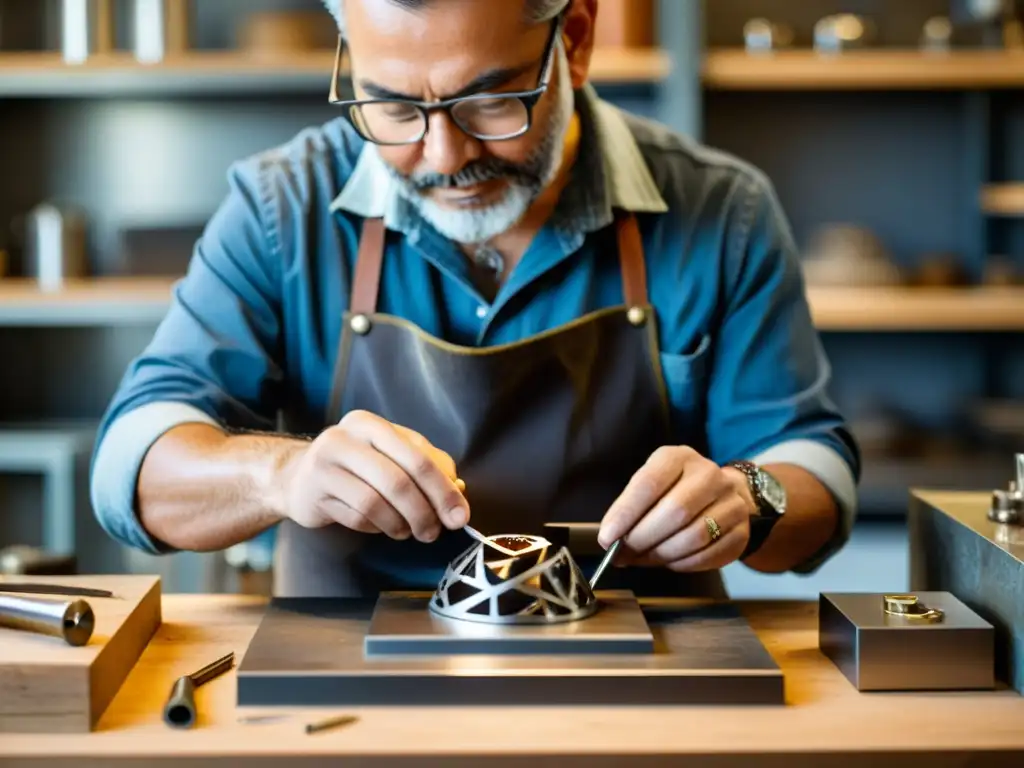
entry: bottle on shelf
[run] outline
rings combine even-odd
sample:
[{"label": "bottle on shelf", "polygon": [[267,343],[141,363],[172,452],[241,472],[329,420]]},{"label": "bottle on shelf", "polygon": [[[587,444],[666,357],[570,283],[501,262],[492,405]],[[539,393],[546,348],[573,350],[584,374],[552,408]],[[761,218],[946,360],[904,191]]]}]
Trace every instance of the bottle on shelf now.
[{"label": "bottle on shelf", "polygon": [[163,61],[169,56],[185,52],[189,45],[189,12],[187,0],[132,0],[132,52],[137,61],[144,64],[154,64]]},{"label": "bottle on shelf", "polygon": [[62,57],[65,63],[77,65],[86,63],[92,55],[111,52],[114,47],[114,27],[113,0],[61,0],[60,31],[60,40]]}]

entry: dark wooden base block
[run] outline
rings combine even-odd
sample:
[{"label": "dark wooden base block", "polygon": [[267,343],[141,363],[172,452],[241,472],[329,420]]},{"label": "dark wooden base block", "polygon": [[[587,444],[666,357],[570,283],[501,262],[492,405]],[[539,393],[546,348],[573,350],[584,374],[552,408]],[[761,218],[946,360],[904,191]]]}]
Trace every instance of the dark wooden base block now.
[{"label": "dark wooden base block", "polygon": [[[742,704],[785,704],[783,674],[736,607],[729,604],[658,605],[640,600],[639,606],[653,639],[653,653],[439,653],[367,655],[365,647],[378,600],[314,598],[310,599],[273,599],[238,669],[238,706],[475,705]],[[598,593],[602,601],[634,601],[629,593]],[[400,596],[418,599],[426,612],[429,594]],[[625,638],[635,637],[635,625],[623,624]]]}]

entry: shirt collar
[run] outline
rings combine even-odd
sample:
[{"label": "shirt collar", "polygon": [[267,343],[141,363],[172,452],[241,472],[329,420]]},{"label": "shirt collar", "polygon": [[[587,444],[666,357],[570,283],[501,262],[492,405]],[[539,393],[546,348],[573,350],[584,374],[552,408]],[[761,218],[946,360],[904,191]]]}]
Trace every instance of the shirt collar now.
[{"label": "shirt collar", "polygon": [[[600,99],[589,84],[576,93],[580,118],[581,138],[579,152],[570,182],[566,187],[555,213],[558,228],[579,232],[595,231],[613,221],[615,209],[638,213],[643,212],[664,213],[669,209],[650,172],[625,116],[617,107]],[[366,218],[382,217],[387,228],[411,233],[416,217],[411,206],[400,195],[374,144],[367,142],[363,147],[352,173],[330,208],[332,212],[342,210]]]}]

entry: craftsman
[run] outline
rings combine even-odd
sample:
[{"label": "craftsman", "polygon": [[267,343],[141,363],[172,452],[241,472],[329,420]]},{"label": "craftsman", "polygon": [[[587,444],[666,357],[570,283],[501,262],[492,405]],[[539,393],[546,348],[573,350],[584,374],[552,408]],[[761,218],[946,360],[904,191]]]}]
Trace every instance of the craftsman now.
[{"label": "craftsman", "polygon": [[[450,558],[473,543],[462,527],[469,521],[483,533],[544,533],[546,522],[599,522],[602,548],[625,535],[617,562],[601,583],[665,594],[724,595],[720,568],[740,560],[760,572],[813,572],[847,541],[855,512],[859,451],[829,394],[830,371],[810,316],[792,236],[771,183],[753,167],[601,100],[587,80],[599,0],[325,0],[341,31],[331,97],[339,117],[232,167],[228,194],[209,222],[156,336],[125,376],[101,425],[92,472],[92,499],[100,524],[118,541],[151,553],[221,550],[274,529],[276,595],[336,595],[435,586]],[[354,94],[342,93],[344,64],[350,64]]]}]

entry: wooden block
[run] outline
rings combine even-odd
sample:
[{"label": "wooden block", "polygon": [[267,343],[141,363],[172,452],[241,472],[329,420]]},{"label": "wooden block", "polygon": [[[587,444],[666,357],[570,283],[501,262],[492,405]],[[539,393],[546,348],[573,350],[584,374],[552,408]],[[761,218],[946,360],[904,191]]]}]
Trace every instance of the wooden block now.
[{"label": "wooden block", "polygon": [[[59,638],[0,627],[0,732],[41,733],[79,733],[91,731],[117,693],[161,623],[161,582],[158,576],[113,575],[109,576],[0,576],[0,590],[4,583],[28,582],[105,589],[114,593],[114,598],[60,596],[59,600],[85,599],[95,613],[95,628],[88,645],[73,648]],[[59,599],[53,595],[28,595],[17,596]]]},{"label": "wooden block", "polygon": [[948,592],[913,592],[926,607],[942,610],[945,615],[942,622],[932,623],[884,613],[883,594],[847,593],[822,593],[819,599],[819,648],[843,673],[859,691],[983,690],[994,688],[994,635],[992,626]]},{"label": "wooden block", "polygon": [[655,650],[653,636],[636,599],[630,594],[605,595],[600,608],[594,615],[583,620],[545,625],[503,625],[453,619],[435,615],[429,611],[429,597],[384,594],[378,600],[364,643],[367,656],[481,654],[596,654],[651,653]]},{"label": "wooden block", "polygon": [[784,682],[781,670],[735,606],[697,601],[667,605],[639,601],[654,638],[653,653],[565,655],[514,654],[367,656],[363,646],[377,600],[334,598],[273,598],[237,670],[237,705],[242,707],[285,706],[469,706],[542,705],[785,704]]}]

